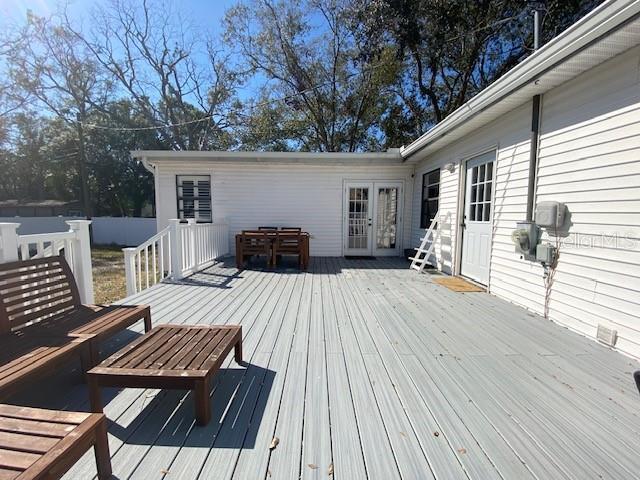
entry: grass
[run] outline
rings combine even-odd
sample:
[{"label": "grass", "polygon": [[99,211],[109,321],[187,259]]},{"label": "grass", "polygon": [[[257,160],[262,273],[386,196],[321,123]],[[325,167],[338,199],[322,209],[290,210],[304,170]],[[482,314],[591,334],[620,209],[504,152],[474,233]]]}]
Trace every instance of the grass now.
[{"label": "grass", "polygon": [[124,266],[124,256],[121,247],[113,246],[92,246],[92,258],[95,299],[95,303],[99,304],[104,303],[111,303],[126,297],[126,288]]}]

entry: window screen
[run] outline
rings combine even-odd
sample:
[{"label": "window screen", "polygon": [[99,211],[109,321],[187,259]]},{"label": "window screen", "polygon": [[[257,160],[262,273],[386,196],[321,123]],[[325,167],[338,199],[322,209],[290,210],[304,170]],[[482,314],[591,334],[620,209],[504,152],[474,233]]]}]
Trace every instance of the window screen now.
[{"label": "window screen", "polygon": [[439,193],[440,171],[441,170],[437,169],[423,174],[421,205],[421,213],[420,228],[427,228],[437,213],[439,205]]},{"label": "window screen", "polygon": [[211,222],[212,217],[211,202],[211,189],[210,176],[192,176],[180,175],[176,177],[178,206],[178,215],[180,219],[185,219],[194,218],[198,222]]}]

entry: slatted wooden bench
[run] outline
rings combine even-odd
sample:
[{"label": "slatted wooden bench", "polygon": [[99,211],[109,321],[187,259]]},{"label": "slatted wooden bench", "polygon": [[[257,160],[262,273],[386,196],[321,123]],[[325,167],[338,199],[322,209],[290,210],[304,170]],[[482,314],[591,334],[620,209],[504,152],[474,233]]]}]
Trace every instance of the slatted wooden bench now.
[{"label": "slatted wooden bench", "polygon": [[176,325],[160,325],[117,352],[87,373],[92,411],[103,412],[99,386],[195,390],[195,398],[196,420],[199,425],[205,425],[209,422],[211,414],[209,395],[210,389],[210,380],[217,371],[231,349],[235,349],[235,361],[242,364],[242,326]]},{"label": "slatted wooden bench", "polygon": [[111,477],[111,466],[107,435],[106,419],[104,415],[95,413],[65,412],[0,404],[0,480],[49,480],[58,479],[93,446],[96,458],[98,476],[99,480],[105,480]]},{"label": "slatted wooden bench", "polygon": [[87,369],[98,363],[98,342],[142,319],[147,331],[151,328],[150,310],[148,306],[90,306],[81,304],[77,287],[69,266],[62,255],[44,258],[0,264],[0,399],[13,394],[22,382],[39,375],[50,374],[58,365],[74,356],[79,356],[84,360],[82,368]]}]

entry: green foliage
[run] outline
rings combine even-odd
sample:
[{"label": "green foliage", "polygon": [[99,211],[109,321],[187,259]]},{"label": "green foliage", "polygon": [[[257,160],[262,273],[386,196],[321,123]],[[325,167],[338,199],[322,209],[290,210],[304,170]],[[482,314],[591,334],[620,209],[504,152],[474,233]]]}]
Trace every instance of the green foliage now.
[{"label": "green foliage", "polygon": [[[399,66],[394,55],[383,55],[369,59],[361,59],[359,47],[348,22],[348,2],[336,0],[314,0],[294,2],[256,0],[241,3],[229,10],[225,20],[225,41],[241,52],[240,65],[248,66],[249,73],[266,79],[266,85],[260,90],[257,103],[247,103],[245,119],[242,124],[243,140],[250,139],[241,147],[287,145],[291,148],[315,151],[356,151],[380,147],[377,131],[390,99],[388,88],[395,80]],[[285,98],[277,105],[263,107],[264,102],[278,98]]]},{"label": "green foliage", "polygon": [[[20,29],[0,33],[0,198],[41,198],[82,199],[98,215],[139,215],[153,200],[153,178],[142,165],[130,158],[130,150],[157,149],[190,150],[371,151],[406,145],[532,53],[532,14],[527,2],[516,0],[244,0],[228,10],[222,26],[222,47],[182,13],[182,4],[165,0],[113,0],[96,9],[86,32],[70,21],[63,10],[47,19],[31,15]],[[598,5],[602,0],[548,0],[543,12],[542,43],[551,39]]]},{"label": "green foliage", "polygon": [[[440,121],[533,52],[533,25],[531,3],[518,0],[491,1],[441,0],[354,0],[352,4],[352,26],[362,47],[361,54],[364,58],[377,58],[388,47],[393,47],[404,65],[396,81],[396,96],[390,104],[383,129],[388,147],[400,145],[418,136],[431,126]],[[543,3],[541,45],[554,37],[598,5],[603,0],[550,0]]]}]

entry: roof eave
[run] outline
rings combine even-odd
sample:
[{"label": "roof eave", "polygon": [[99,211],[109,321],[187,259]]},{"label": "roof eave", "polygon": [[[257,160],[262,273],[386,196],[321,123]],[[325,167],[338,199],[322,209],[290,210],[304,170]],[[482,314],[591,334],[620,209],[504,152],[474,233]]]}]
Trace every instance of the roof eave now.
[{"label": "roof eave", "polygon": [[612,0],[603,4],[543,47],[452,113],[445,119],[407,146],[400,149],[400,154],[405,162],[428,146],[441,139],[476,115],[487,110],[515,92],[529,86],[532,95],[544,92],[556,86],[538,85],[538,79],[551,70],[636,18],[640,13],[640,1],[636,0],[618,1]]}]

